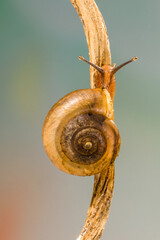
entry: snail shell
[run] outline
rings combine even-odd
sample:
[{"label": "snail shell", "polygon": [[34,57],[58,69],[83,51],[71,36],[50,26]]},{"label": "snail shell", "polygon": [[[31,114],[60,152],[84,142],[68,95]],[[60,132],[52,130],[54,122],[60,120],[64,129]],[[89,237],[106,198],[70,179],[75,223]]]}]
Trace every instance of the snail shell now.
[{"label": "snail shell", "polygon": [[113,121],[113,104],[109,92],[105,89],[85,89],[83,90],[78,90],[70,93],[57,102],[49,111],[44,122],[42,133],[44,147],[49,157],[56,167],[69,174],[84,176],[91,175],[101,172],[104,167],[111,164],[115,159],[118,154],[120,145],[120,136],[117,128]]}]

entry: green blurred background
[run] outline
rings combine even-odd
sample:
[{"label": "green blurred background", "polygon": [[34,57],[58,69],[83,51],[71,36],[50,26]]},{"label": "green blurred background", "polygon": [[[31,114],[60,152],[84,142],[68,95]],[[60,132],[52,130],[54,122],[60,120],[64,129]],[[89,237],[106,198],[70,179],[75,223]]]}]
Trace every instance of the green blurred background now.
[{"label": "green blurred background", "polygon": [[[67,240],[76,239],[82,228],[91,197],[93,181],[93,177],[82,177],[70,176],[56,169],[47,157],[42,144],[41,131],[44,119],[48,111],[55,102],[66,94],[76,89],[89,88],[89,66],[78,61],[78,56],[81,55],[88,59],[88,50],[82,25],[75,10],[69,0],[0,0],[0,26],[1,30],[0,45],[0,69],[0,104],[1,108],[0,117],[0,150],[1,154],[0,169],[0,239],[5,240],[42,240],[46,239]],[[116,75],[117,85],[115,101],[115,121],[119,128],[122,142],[120,154],[116,161],[116,172],[114,196],[108,221],[102,239],[123,240],[160,240],[160,186],[160,159],[159,154],[160,144],[160,112],[159,108],[160,100],[159,58],[160,40],[160,0],[138,0],[132,1],[120,0],[106,1],[97,1],[106,23],[110,41],[112,57],[112,62],[119,64],[137,55],[140,60],[127,66]]]}]

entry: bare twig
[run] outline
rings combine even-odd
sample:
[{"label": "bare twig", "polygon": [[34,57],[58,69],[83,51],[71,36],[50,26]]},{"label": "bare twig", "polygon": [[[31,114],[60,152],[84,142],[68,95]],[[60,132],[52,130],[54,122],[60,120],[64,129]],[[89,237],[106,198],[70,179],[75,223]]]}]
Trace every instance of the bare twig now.
[{"label": "bare twig", "polygon": [[[71,0],[72,3],[75,8],[76,9],[81,20],[83,25],[87,41],[89,51],[90,61],[95,64],[101,67],[101,66],[106,65],[111,65],[111,61],[110,46],[107,32],[105,24],[102,16],[97,6],[94,1],[95,0]],[[97,72],[92,66],[90,70],[91,88],[95,88],[95,83],[97,76]]]},{"label": "bare twig", "polygon": [[[109,167],[105,169],[94,177],[94,183],[93,194],[90,206],[88,210],[86,221],[84,226],[77,240],[98,240],[101,236],[106,222],[108,217],[109,211],[110,206],[113,194],[114,182],[114,162]],[[111,65],[111,58],[109,41],[104,21],[100,12],[97,6],[93,0],[70,0],[77,11],[80,18],[82,22],[87,40],[89,51],[90,61],[98,66]],[[95,88],[97,76],[97,71],[91,67],[90,70],[91,88]]]},{"label": "bare twig", "polygon": [[103,172],[96,175],[95,174],[94,181],[94,185],[92,198],[90,206],[88,210],[86,221],[81,233],[77,239],[78,240],[99,240],[102,234],[109,214],[109,209],[110,207],[113,194],[114,182],[114,164],[113,164],[108,168],[103,170]]}]

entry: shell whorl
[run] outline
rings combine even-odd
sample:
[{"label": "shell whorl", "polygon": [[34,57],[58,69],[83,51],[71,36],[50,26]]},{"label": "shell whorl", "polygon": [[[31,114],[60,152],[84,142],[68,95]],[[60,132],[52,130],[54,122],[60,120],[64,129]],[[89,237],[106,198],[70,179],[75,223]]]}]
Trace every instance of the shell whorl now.
[{"label": "shell whorl", "polygon": [[107,146],[107,142],[104,135],[102,127],[104,120],[105,122],[105,117],[101,115],[94,114],[90,113],[81,114],[71,120],[67,125],[62,133],[61,142],[63,152],[69,157],[71,161],[87,165],[90,164],[97,162],[104,154],[106,150]]},{"label": "shell whorl", "polygon": [[106,90],[98,89],[85,89],[75,91],[67,95],[56,103],[49,112],[45,120],[43,128],[43,142],[46,152],[53,163],[60,169],[65,172],[75,175],[79,175],[83,176],[92,175],[102,171],[102,169],[113,161],[117,155],[119,150],[120,140],[118,129],[112,120],[113,118],[113,106],[111,98],[109,94]]}]

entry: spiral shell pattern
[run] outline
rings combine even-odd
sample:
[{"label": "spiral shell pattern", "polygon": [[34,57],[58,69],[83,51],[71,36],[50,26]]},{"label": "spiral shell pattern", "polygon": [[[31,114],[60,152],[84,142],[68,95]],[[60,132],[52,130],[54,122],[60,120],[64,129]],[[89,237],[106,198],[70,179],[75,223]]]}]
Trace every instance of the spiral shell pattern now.
[{"label": "spiral shell pattern", "polygon": [[61,170],[71,174],[84,176],[91,175],[101,172],[103,168],[111,163],[116,157],[118,153],[120,144],[120,138],[118,130],[112,119],[113,119],[113,110],[112,101],[109,94],[106,90],[98,89],[86,89],[84,90],[78,90],[69,94],[56,103],[49,112],[45,120],[43,128],[43,142],[46,152],[53,163]]}]

